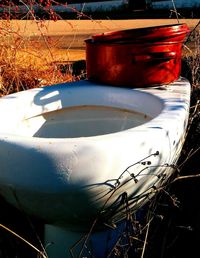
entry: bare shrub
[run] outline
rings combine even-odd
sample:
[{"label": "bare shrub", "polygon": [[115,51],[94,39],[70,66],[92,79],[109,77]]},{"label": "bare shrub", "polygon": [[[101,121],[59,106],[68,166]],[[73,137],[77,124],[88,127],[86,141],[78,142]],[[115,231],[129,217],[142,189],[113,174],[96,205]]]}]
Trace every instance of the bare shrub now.
[{"label": "bare shrub", "polygon": [[[49,85],[62,82],[68,82],[75,79],[71,71],[64,72],[57,67],[56,62],[61,61],[57,54],[53,54],[53,50],[57,49],[55,40],[52,40],[50,36],[46,36],[43,32],[45,28],[47,31],[46,24],[43,19],[38,19],[34,11],[33,6],[42,6],[42,4],[49,7],[48,11],[49,13],[49,17],[56,22],[58,18],[51,7],[53,0],[43,1],[35,1],[31,0],[25,1],[8,1],[6,0],[0,3],[0,9],[4,7],[5,11],[1,12],[0,27],[0,96],[6,95],[15,92],[41,86]],[[28,13],[23,17],[27,18],[28,14],[35,23],[40,33],[37,37],[32,37],[25,35],[19,34],[19,28],[13,26],[12,19],[14,18],[18,18],[18,2],[20,2],[22,7],[24,6]],[[67,53],[68,49],[64,51],[67,60]],[[9,8],[12,8],[12,12],[9,13]],[[17,17],[14,17],[15,13]]]},{"label": "bare shrub", "polygon": [[184,70],[185,74],[184,75],[190,79],[193,88],[196,88],[200,86],[200,37],[199,22],[194,29],[191,32],[187,39],[185,47],[183,60],[186,64],[185,71]]}]

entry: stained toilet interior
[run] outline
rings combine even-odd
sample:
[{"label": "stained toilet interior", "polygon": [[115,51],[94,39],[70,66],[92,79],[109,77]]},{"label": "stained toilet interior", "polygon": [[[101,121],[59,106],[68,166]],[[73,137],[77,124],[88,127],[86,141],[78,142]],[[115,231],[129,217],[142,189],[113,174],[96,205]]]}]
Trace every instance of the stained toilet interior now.
[{"label": "stained toilet interior", "polygon": [[34,137],[55,138],[64,138],[87,137],[101,135],[112,133],[125,130],[133,127],[138,126],[152,119],[153,118],[143,113],[135,112],[130,110],[126,110],[118,108],[113,107],[97,106],[76,106],[74,107],[66,108],[56,111],[50,112],[34,117],[27,119],[25,122],[28,131],[36,123],[41,125],[40,129],[33,135]]}]

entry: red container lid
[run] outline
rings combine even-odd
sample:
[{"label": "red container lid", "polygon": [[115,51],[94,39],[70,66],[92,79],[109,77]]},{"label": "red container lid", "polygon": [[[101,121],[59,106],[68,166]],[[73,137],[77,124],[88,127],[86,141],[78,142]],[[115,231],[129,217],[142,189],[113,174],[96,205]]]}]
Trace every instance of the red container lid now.
[{"label": "red container lid", "polygon": [[185,37],[189,30],[188,26],[185,24],[174,24],[172,25],[156,26],[136,29],[132,29],[116,31],[107,32],[99,34],[94,35],[92,36],[93,42],[103,43],[104,42],[115,42],[119,41],[130,40],[133,42],[141,42],[145,40],[152,41],[171,41],[171,39],[178,41],[182,41]]}]

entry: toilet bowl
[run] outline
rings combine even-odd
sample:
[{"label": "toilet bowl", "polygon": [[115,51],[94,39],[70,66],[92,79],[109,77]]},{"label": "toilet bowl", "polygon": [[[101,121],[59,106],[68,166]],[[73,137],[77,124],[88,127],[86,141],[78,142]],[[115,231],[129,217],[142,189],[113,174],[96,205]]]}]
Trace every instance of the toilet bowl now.
[{"label": "toilet bowl", "polygon": [[103,223],[117,223],[126,217],[125,198],[133,212],[139,209],[155,193],[155,189],[166,182],[173,172],[184,141],[189,112],[190,92],[190,83],[186,80],[181,78],[172,84],[150,88],[131,89],[99,85],[88,81],[83,81],[37,88],[13,94],[0,98],[1,123],[0,130],[0,194],[11,204],[27,213],[43,220],[45,224],[55,228],[52,232],[47,226],[46,235],[49,242],[52,236],[59,235],[60,230],[78,232],[87,232],[92,222],[96,220],[100,228]]}]

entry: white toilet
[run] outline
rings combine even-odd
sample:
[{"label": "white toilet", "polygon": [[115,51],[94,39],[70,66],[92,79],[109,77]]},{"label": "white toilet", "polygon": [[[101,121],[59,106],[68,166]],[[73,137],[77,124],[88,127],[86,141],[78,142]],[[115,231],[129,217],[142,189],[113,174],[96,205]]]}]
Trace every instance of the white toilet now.
[{"label": "white toilet", "polygon": [[151,88],[130,89],[100,85],[87,81],[55,85],[46,87],[33,89],[13,94],[0,98],[1,123],[0,130],[0,193],[8,202],[30,214],[44,220],[46,224],[46,243],[53,241],[55,244],[47,248],[48,258],[58,258],[70,257],[68,249],[81,236],[89,231],[94,220],[100,231],[102,223],[119,223],[126,215],[124,200],[125,194],[132,212],[138,210],[154,193],[156,188],[163,184],[173,172],[182,147],[184,142],[189,113],[190,95],[190,83],[183,78],[169,85],[164,85]]}]

